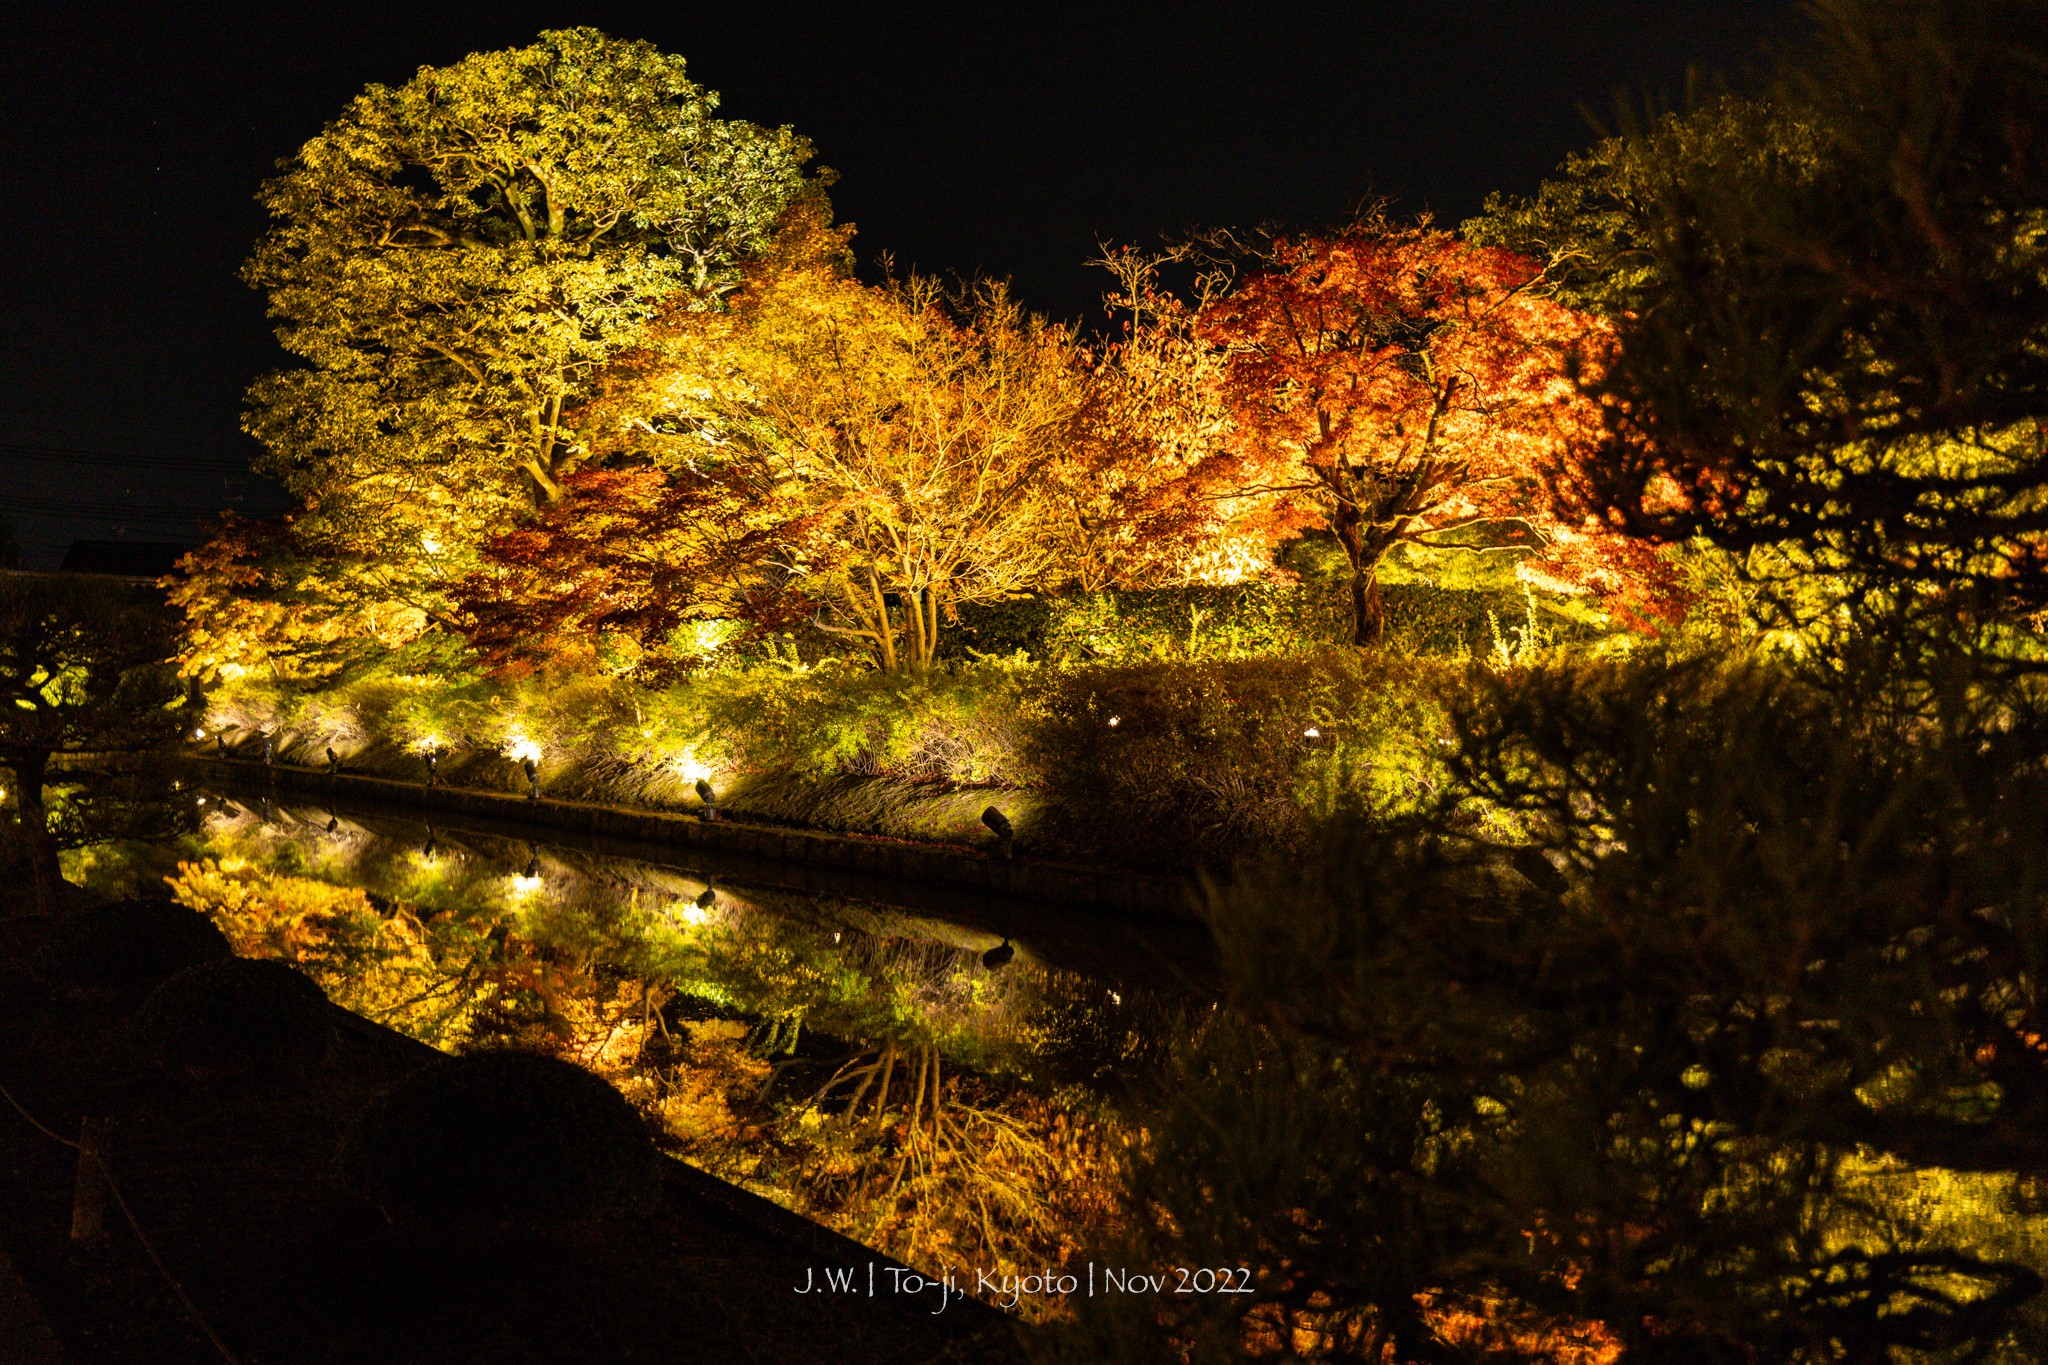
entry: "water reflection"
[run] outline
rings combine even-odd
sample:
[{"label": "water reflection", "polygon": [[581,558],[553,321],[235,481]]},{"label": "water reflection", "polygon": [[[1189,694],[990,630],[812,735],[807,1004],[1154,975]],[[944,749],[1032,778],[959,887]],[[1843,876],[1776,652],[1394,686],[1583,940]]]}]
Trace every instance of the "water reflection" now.
[{"label": "water reflection", "polygon": [[1156,1065],[1176,1019],[1199,997],[1200,961],[1181,937],[1013,905],[969,904],[952,913],[775,886],[773,869],[696,869],[614,851],[531,843],[508,832],[218,795],[171,878],[177,896],[214,917],[243,953],[295,960],[344,1006],[440,1047],[515,1046],[556,1052],[607,1076],[656,1121],[670,1148],[691,1161],[924,1269],[1015,1273],[1058,1265],[1103,1229],[1115,1156],[1128,1132],[1123,1096]]}]

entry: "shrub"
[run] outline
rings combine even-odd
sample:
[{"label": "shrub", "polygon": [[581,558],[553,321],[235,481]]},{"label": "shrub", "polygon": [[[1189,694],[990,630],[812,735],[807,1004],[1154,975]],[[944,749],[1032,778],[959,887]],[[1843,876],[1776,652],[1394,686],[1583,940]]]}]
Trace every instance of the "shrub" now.
[{"label": "shrub", "polygon": [[1225,866],[1239,858],[1305,848],[1321,820],[1338,807],[1379,814],[1411,804],[1433,781],[1442,722],[1434,690],[1440,668],[1339,649],[1323,655],[1071,670],[1054,676],[1032,719],[1031,762],[1046,805],[1033,838],[1111,862],[1168,866]]},{"label": "shrub", "polygon": [[135,1024],[136,1033],[159,1066],[167,1071],[196,1073],[289,1071],[315,1064],[325,1055],[330,1039],[330,1006],[320,988],[298,970],[281,961],[232,957],[187,968],[164,981],[144,1001]]},{"label": "shrub", "polygon": [[445,1227],[454,1230],[576,1225],[628,1213],[650,1201],[658,1185],[658,1157],[637,1113],[610,1084],[569,1062],[533,1053],[495,1051],[439,1060],[416,1073],[370,1107],[345,1142],[342,1160],[348,1181],[401,1228]]},{"label": "shrub", "polygon": [[205,916],[167,899],[150,898],[96,905],[67,916],[55,925],[38,964],[42,973],[53,985],[132,997],[141,996],[171,976],[187,968],[233,956],[231,948],[217,927]]}]

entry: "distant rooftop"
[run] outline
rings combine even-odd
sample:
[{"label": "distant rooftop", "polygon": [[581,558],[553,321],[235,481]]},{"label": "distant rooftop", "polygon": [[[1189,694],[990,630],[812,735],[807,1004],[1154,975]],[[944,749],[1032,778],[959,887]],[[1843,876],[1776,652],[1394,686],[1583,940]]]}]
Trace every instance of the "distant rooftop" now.
[{"label": "distant rooftop", "polygon": [[192,548],[180,543],[119,540],[80,540],[72,541],[59,566],[60,572],[103,575],[155,580],[171,572],[177,560]]}]

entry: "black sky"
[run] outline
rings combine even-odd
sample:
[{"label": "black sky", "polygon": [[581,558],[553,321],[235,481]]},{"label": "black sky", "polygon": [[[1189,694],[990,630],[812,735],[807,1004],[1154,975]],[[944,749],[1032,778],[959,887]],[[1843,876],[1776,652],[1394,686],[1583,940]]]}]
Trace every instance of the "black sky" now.
[{"label": "black sky", "polygon": [[[1098,283],[1082,265],[1098,239],[1155,241],[1161,233],[1214,224],[1328,223],[1377,194],[1453,223],[1475,210],[1488,189],[1527,190],[1591,133],[1582,110],[1610,111],[1619,88],[1678,96],[1689,66],[1742,74],[1793,24],[1791,0],[1516,0],[1187,5],[575,3],[434,4],[403,5],[60,4],[15,11],[0,34],[0,423],[0,504],[11,504],[30,555],[46,561],[73,536],[191,539],[198,510],[272,510],[276,494],[243,475],[248,442],[236,433],[242,388],[280,360],[257,298],[235,276],[263,221],[250,197],[261,179],[367,82],[402,83],[417,67],[527,40],[539,29],[587,24],[684,54],[696,80],[723,93],[726,114],[798,128],[841,177],[833,197],[865,261],[882,251],[928,271],[1009,276],[1030,305],[1069,319],[1093,315]],[[52,456],[50,450],[93,452],[131,463]]]}]

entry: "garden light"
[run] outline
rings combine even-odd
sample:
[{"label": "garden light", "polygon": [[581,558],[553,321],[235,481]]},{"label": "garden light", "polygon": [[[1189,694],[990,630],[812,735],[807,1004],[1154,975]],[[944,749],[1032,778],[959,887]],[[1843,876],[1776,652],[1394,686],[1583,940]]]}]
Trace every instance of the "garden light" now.
[{"label": "garden light", "polygon": [[1120,723],[1120,715],[1113,715],[1107,719],[1107,725],[1112,728],[1117,727]]},{"label": "garden light", "polygon": [[427,771],[427,785],[432,788],[437,782],[437,772],[438,750],[430,745],[425,751],[424,758]]},{"label": "garden light", "polygon": [[340,759],[334,747],[328,746],[325,750],[328,762],[328,775],[338,774]]},{"label": "garden light", "polygon": [[991,806],[986,808],[981,817],[982,823],[997,836],[1002,856],[1006,859],[1011,858],[1014,839],[1014,828],[1006,816],[996,808]]},{"label": "garden light", "polygon": [[538,800],[540,795],[539,773],[536,759],[528,757],[522,760],[522,765],[529,783],[528,800]]},{"label": "garden light", "polygon": [[1320,738],[1321,731],[1316,727],[1312,726],[1307,728],[1303,731],[1304,737],[1310,739],[1315,739]]},{"label": "garden light", "polygon": [[702,818],[707,821],[717,820],[718,816],[715,792],[706,778],[700,777],[695,781],[694,788],[702,804]]},{"label": "garden light", "polygon": [[1015,956],[1015,949],[1005,936],[1000,944],[986,951],[982,956],[982,962],[985,969],[993,971],[1009,963]]}]

